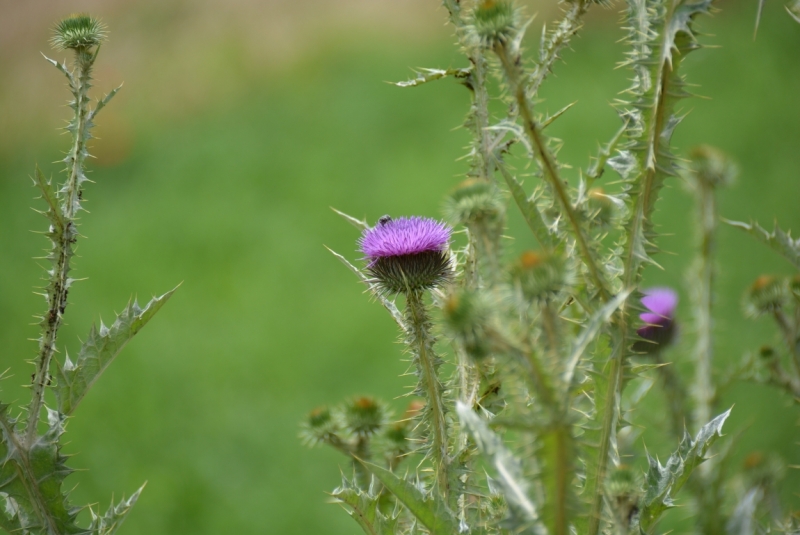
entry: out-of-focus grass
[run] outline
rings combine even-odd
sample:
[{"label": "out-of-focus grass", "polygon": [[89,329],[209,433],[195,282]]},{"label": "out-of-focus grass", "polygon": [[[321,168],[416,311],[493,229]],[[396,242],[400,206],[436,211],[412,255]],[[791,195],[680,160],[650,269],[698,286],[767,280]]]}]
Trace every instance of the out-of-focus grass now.
[{"label": "out-of-focus grass", "polygon": [[[305,451],[297,439],[298,422],[315,406],[365,392],[391,399],[405,392],[411,379],[397,377],[405,370],[392,321],[323,247],[323,243],[354,259],[356,231],[328,210],[329,205],[372,221],[385,213],[437,215],[443,195],[458,182],[466,134],[451,129],[461,123],[469,94],[450,80],[406,91],[382,83],[411,75],[407,67],[461,65],[444,29],[440,39],[425,46],[368,35],[362,40],[332,41],[294,66],[248,79],[249,88],[185,117],[148,116],[146,97],[127,88],[110,107],[118,106],[119,135],[127,135],[131,145],[106,149],[113,166],[97,167],[87,193],[91,214],[85,214],[75,276],[90,278],[75,287],[61,341],[72,354],[99,313],[108,322],[132,294],[143,300],[182,281],[182,287],[155,320],[130,344],[86,399],[68,428],[72,466],[90,469],[72,477],[75,502],[83,503],[134,490],[145,479],[149,485],[125,526],[124,533],[205,534],[219,533],[356,534],[359,528],[324,497],[339,482],[338,456],[325,450]],[[714,100],[687,100],[688,115],[675,140],[683,150],[700,141],[718,145],[736,157],[743,171],[739,183],[721,195],[721,213],[730,218],[778,219],[784,227],[800,227],[797,141],[800,137],[796,92],[800,82],[795,53],[800,43],[800,30],[785,17],[764,20],[758,41],[751,41],[751,13],[724,12],[702,25],[722,49],[696,52],[688,62],[689,79]],[[27,399],[20,387],[31,371],[22,361],[35,353],[29,316],[44,309],[41,300],[30,292],[41,273],[33,260],[46,242],[28,231],[43,229],[44,220],[29,210],[35,193],[27,179],[36,160],[56,175],[60,166],[45,164],[63,151],[66,139],[42,131],[39,144],[18,147],[4,137],[0,187],[0,326],[1,368],[10,367],[15,376],[3,383],[3,401]],[[607,104],[626,84],[627,71],[611,69],[623,50],[608,22],[594,19],[544,91],[551,111],[575,99],[579,103],[549,130],[567,141],[560,156],[576,165],[585,165],[596,144],[613,134],[619,122]],[[778,258],[733,229],[720,230],[719,369],[737,360],[743,351],[775,338],[768,323],[743,320],[739,304],[742,289],[761,272],[790,273]],[[737,447],[738,458],[755,449],[777,449],[797,465],[797,408],[763,388],[743,384],[725,395],[723,406],[738,403],[726,430],[746,430]],[[647,282],[680,285],[690,258],[691,206],[677,179],[666,192],[658,218],[665,234],[664,272],[648,271]],[[509,255],[533,244],[515,214],[511,217]],[[653,452],[665,455],[672,445],[647,443]],[[671,355],[680,362],[684,346]]]}]

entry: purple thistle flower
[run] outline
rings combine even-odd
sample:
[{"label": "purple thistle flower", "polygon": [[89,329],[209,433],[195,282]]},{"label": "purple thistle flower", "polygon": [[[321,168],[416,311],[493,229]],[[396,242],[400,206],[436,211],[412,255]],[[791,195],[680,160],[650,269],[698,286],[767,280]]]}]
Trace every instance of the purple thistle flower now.
[{"label": "purple thistle flower", "polygon": [[445,224],[433,219],[414,216],[394,219],[384,215],[374,227],[365,230],[359,240],[359,247],[368,261],[367,269],[388,293],[395,293],[428,289],[437,286],[446,280],[450,274],[450,263],[447,251],[451,234],[451,228]]},{"label": "purple thistle flower", "polygon": [[669,288],[652,288],[643,291],[644,297],[640,300],[648,312],[640,313],[640,319],[646,324],[637,329],[637,334],[643,339],[633,344],[633,350],[639,352],[652,353],[671,342],[675,332],[674,314],[678,303],[678,297],[675,291]]}]

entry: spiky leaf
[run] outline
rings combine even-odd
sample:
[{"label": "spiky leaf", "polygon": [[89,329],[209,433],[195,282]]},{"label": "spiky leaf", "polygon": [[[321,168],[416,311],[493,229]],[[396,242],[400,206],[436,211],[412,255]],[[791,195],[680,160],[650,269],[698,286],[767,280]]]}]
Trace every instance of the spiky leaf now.
[{"label": "spiky leaf", "polygon": [[350,515],[362,528],[367,535],[394,535],[397,524],[397,516],[387,518],[379,509],[379,496],[371,488],[369,493],[357,488],[344,477],[342,486],[333,491],[332,496],[336,502],[342,504]]},{"label": "spiky leaf", "polygon": [[93,326],[86,341],[83,343],[75,363],[71,362],[68,357],[63,365],[58,362],[55,366],[54,375],[57,380],[55,388],[59,412],[67,416],[72,414],[89,389],[131,338],[138,333],[175,292],[176,288],[163,295],[152,299],[144,308],[140,308],[136,301],[130,302],[109,328],[105,327],[102,322],[99,330]]},{"label": "spiky leaf", "polygon": [[430,531],[431,535],[452,535],[460,532],[456,518],[441,499],[433,493],[425,493],[409,481],[403,479],[386,469],[374,464],[359,460],[361,464],[381,482],[418,520],[422,524]]},{"label": "spiky leaf", "polygon": [[686,482],[694,469],[706,459],[705,455],[708,449],[721,435],[722,426],[730,413],[729,409],[701,428],[694,440],[686,433],[678,448],[670,457],[664,466],[658,460],[648,456],[649,469],[646,475],[645,492],[640,509],[640,528],[643,533],[648,533],[665,510],[673,506],[673,498]]},{"label": "spiky leaf", "polygon": [[496,481],[502,489],[505,498],[508,505],[511,516],[507,524],[516,533],[545,533],[539,518],[538,509],[531,497],[529,491],[529,484],[523,474],[521,462],[504,446],[501,438],[491,431],[483,420],[474,412],[470,406],[459,401],[456,405],[456,410],[463,425],[473,439],[478,449],[484,457],[496,471]]},{"label": "spiky leaf", "polygon": [[92,521],[90,525],[90,529],[93,535],[113,535],[121,525],[138,499],[145,485],[143,485],[127,499],[123,498],[120,502],[115,505],[112,502],[104,515],[100,516],[91,511]]},{"label": "spiky leaf", "polygon": [[770,233],[756,222],[748,224],[743,222],[723,220],[732,226],[742,229],[752,235],[775,251],[780,254],[795,266],[795,268],[800,269],[800,239],[795,240],[791,236],[790,231],[784,231],[778,227],[777,222],[774,226],[774,230]]}]

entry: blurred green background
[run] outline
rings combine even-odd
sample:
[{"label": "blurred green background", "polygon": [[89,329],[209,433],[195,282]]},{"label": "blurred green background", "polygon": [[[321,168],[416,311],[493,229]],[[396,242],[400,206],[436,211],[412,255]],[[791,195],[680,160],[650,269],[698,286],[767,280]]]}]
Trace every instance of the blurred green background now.
[{"label": "blurred green background", "polygon": [[[386,213],[438,216],[443,197],[460,179],[467,134],[458,128],[468,105],[468,92],[448,80],[405,91],[383,82],[411,77],[411,68],[464,66],[437,0],[223,1],[0,0],[0,369],[10,368],[11,378],[2,382],[2,400],[24,402],[35,344],[31,317],[45,306],[31,291],[43,274],[36,261],[47,241],[29,231],[45,228],[29,177],[36,163],[56,177],[69,140],[56,132],[68,116],[64,78],[39,55],[64,56],[48,47],[49,29],[60,17],[83,10],[103,18],[112,32],[98,59],[96,94],[125,81],[122,91],[99,117],[87,206],[74,276],[89,278],[74,288],[60,345],[74,355],[93,321],[112,319],[132,295],[144,300],[184,283],[163,311],[126,349],[82,404],[67,433],[72,466],[88,469],[70,477],[75,503],[98,502],[104,510],[112,493],[130,493],[146,479],[149,485],[122,531],[128,534],[308,533],[357,534],[360,529],[323,494],[338,485],[340,457],[332,451],[303,449],[297,437],[298,424],[312,407],[356,394],[373,394],[392,400],[409,385],[392,321],[323,245],[354,258],[357,232],[329,210],[329,205],[370,221]],[[723,216],[800,229],[800,63],[800,30],[778,5],[767,4],[757,39],[752,39],[756,0],[720,2],[721,13],[700,22],[704,42],[720,47],[693,53],[685,63],[688,79],[705,98],[684,101],[688,115],[673,141],[683,155],[698,142],[717,145],[732,155],[742,168],[739,182],[720,195]],[[629,71],[613,68],[624,57],[616,9],[596,8],[544,89],[542,108],[553,111],[574,100],[578,104],[549,130],[565,141],[561,159],[580,167],[620,125],[610,103],[628,84]],[[791,274],[789,265],[735,229],[720,229],[717,370],[725,370],[746,351],[777,338],[769,321],[744,320],[740,304],[742,291],[759,273]],[[721,407],[737,404],[726,428],[731,436],[741,432],[734,451],[738,460],[752,451],[778,450],[790,464],[799,464],[797,410],[787,397],[757,385],[737,384],[725,393]],[[682,286],[690,259],[692,202],[677,178],[666,191],[657,217],[664,237],[663,271],[648,271],[646,283]],[[528,2],[527,13],[537,13],[529,45],[534,50],[542,23],[557,16],[555,5]],[[534,245],[515,213],[511,218],[509,255]],[[678,362],[691,341],[691,325],[685,322],[683,342],[672,355]],[[654,437],[646,446],[664,457],[673,446]],[[798,478],[789,474],[783,494],[800,491]],[[656,424],[662,413],[656,391],[649,400]],[[681,313],[688,314],[683,290]]]}]

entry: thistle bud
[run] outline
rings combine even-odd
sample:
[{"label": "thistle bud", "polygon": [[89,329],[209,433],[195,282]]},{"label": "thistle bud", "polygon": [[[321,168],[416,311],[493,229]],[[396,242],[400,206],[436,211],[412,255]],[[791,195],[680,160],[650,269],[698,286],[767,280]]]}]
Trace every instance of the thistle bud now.
[{"label": "thistle bud", "polygon": [[51,43],[54,48],[63,49],[84,50],[93,46],[99,45],[105,38],[107,34],[105,25],[97,19],[85,14],[74,14],[60,21],[54,29],[54,33],[51,39]]},{"label": "thistle bud", "polygon": [[402,217],[394,220],[385,215],[375,226],[364,231],[359,241],[360,249],[365,255],[368,261],[367,270],[385,293],[401,293],[414,292],[434,288],[448,281],[452,274],[450,259],[447,251],[451,234],[451,228],[443,223],[432,219],[419,217]]},{"label": "thistle bud", "polygon": [[736,167],[724,153],[718,149],[707,145],[701,145],[692,150],[690,156],[691,160],[689,168],[692,177],[706,185],[715,187],[728,185],[733,182],[738,171]]},{"label": "thistle bud", "polygon": [[789,290],[785,280],[766,275],[763,275],[758,277],[745,294],[744,303],[744,308],[747,315],[754,317],[766,314],[771,314],[779,310],[783,307],[788,296]]},{"label": "thistle bud", "polygon": [[482,294],[471,290],[463,289],[449,295],[444,305],[444,317],[447,327],[462,345],[469,356],[476,360],[480,360],[486,357],[491,351],[485,328],[489,318],[489,308]]},{"label": "thistle bud", "polygon": [[385,407],[378,401],[371,397],[365,396],[354,399],[346,404],[344,408],[344,421],[348,430],[355,435],[360,436],[369,436],[374,434],[385,425],[387,416]]},{"label": "thistle bud", "polygon": [[511,274],[514,281],[528,300],[536,302],[548,300],[552,298],[560,291],[569,285],[571,278],[566,261],[561,256],[544,252],[525,251],[511,269]]},{"label": "thistle bud", "polygon": [[634,517],[638,512],[638,503],[640,496],[640,491],[641,483],[633,470],[629,467],[625,465],[620,465],[611,471],[606,482],[606,489],[612,508],[617,519],[621,524],[627,528],[630,526]]},{"label": "thistle bud", "polygon": [[587,193],[588,201],[587,199],[588,216],[592,222],[601,227],[606,227],[610,226],[616,213],[617,208],[613,200],[606,194],[602,188],[597,187],[590,189]]},{"label": "thistle bud", "polygon": [[340,442],[338,435],[340,430],[328,407],[324,406],[317,408],[310,412],[304,425],[301,433],[301,437],[305,443],[312,446],[321,443],[336,443]]},{"label": "thistle bud", "polygon": [[476,179],[468,179],[460,184],[447,199],[444,210],[448,220],[452,223],[466,226],[477,225],[492,226],[502,222],[505,207],[498,189],[495,184],[484,180]]},{"label": "thistle bud", "polygon": [[519,16],[517,10],[511,1],[503,0],[483,0],[473,11],[472,23],[476,34],[482,47],[491,48],[499,44],[504,45],[516,35],[519,25]]}]

